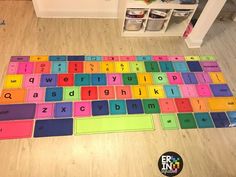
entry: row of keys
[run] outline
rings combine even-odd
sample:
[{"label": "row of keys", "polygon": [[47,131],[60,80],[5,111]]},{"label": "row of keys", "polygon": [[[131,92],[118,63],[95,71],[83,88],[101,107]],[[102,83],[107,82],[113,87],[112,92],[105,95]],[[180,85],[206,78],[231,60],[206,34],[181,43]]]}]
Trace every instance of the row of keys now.
[{"label": "row of keys", "polygon": [[37,118],[41,119],[50,118],[77,117],[99,116],[104,115],[114,115],[137,114],[143,114],[172,113],[197,112],[230,111],[236,111],[236,99],[233,97],[225,97],[223,98],[178,98],[172,99],[168,98],[162,99],[142,99],[114,100],[84,101],[71,102],[43,103],[34,104],[36,103],[20,104],[0,105],[0,121],[7,120],[11,120],[32,119]]},{"label": "row of keys", "polygon": [[184,73],[176,72],[165,73],[161,72],[155,73],[138,73],[108,74],[53,74],[31,75],[7,75],[5,78],[4,87],[5,89],[18,88],[46,87],[65,86],[88,86],[93,85],[91,86],[112,85],[142,85],[165,84],[172,84],[170,85],[179,84],[208,84],[212,83],[217,84],[222,84],[226,83],[225,77],[222,72],[202,72],[198,73],[188,72]]},{"label": "row of keys", "polygon": [[184,98],[207,97],[213,97],[211,96],[219,97],[229,97],[233,95],[229,88],[227,84],[199,84],[195,85],[150,85],[118,86],[93,86],[71,87],[56,87],[42,88],[20,89],[3,89],[0,99],[0,103],[7,104],[26,102],[40,102],[47,101],[45,102],[62,101],[70,101],[87,100],[120,99],[129,99],[133,98],[137,99],[150,98]]},{"label": "row of keys", "polygon": [[180,62],[162,61],[164,62],[147,61],[143,62],[139,61],[133,61],[131,62],[127,61],[105,62],[106,61],[98,62],[86,62],[68,61],[70,62],[64,61],[56,61],[52,62],[10,62],[8,68],[8,74],[45,74],[72,73],[114,73],[147,72],[179,72],[217,72],[221,71],[219,65],[214,61],[194,61]]},{"label": "row of keys", "polygon": [[[140,131],[155,130],[154,125],[152,117],[149,113],[145,115],[134,115],[112,116],[100,116],[97,118],[93,118],[75,119],[71,118],[57,119],[36,120],[4,121],[0,123],[0,139],[24,138],[28,138],[32,137],[40,137],[59,136],[88,134],[97,133],[113,132],[132,131]],[[168,130],[179,129],[180,126],[182,130],[183,129],[206,128],[217,128],[236,127],[236,112],[209,112],[211,113],[205,112],[201,113],[188,113],[168,114],[160,114],[160,122],[163,129]]]}]

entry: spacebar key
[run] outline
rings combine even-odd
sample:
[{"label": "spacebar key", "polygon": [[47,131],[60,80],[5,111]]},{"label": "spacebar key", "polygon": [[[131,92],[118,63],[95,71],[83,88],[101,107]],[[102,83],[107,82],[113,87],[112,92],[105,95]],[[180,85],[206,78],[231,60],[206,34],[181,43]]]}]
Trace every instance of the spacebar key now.
[{"label": "spacebar key", "polygon": [[35,115],[36,104],[12,104],[10,105],[0,105],[0,121],[11,120],[18,120],[29,119],[33,119]]}]

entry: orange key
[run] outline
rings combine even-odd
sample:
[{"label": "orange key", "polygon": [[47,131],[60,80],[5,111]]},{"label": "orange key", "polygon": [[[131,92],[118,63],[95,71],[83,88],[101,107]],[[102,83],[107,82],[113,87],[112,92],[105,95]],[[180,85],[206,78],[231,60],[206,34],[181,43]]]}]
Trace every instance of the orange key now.
[{"label": "orange key", "polygon": [[100,63],[98,62],[86,62],[88,61],[84,62],[84,72],[87,73],[99,73],[100,71]]},{"label": "orange key", "polygon": [[207,99],[205,98],[190,98],[190,101],[194,112],[209,112],[209,109],[207,105]]},{"label": "orange key", "polygon": [[24,102],[26,94],[26,90],[24,89],[6,89],[2,91],[0,99],[0,104],[7,104],[16,103],[20,103]]},{"label": "orange key", "polygon": [[208,98],[208,102],[210,110],[213,111],[235,111],[236,109],[236,98],[232,97],[221,97],[217,98],[213,97],[214,98]]}]

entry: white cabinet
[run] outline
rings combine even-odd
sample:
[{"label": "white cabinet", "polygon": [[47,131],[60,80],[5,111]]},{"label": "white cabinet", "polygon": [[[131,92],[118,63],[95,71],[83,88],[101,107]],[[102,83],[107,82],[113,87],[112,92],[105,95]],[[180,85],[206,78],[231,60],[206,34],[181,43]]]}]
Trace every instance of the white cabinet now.
[{"label": "white cabinet", "polygon": [[[142,1],[132,0],[119,0],[119,7],[118,11],[119,15],[119,20],[121,28],[121,35],[124,36],[182,36],[191,20],[196,9],[199,4],[180,4],[179,0],[170,1],[169,3],[163,2],[160,0],[158,0],[152,3],[148,4]],[[164,11],[163,16],[158,16],[158,13],[162,13]],[[136,15],[129,15],[133,11]],[[144,15],[141,13],[144,12]]]}]

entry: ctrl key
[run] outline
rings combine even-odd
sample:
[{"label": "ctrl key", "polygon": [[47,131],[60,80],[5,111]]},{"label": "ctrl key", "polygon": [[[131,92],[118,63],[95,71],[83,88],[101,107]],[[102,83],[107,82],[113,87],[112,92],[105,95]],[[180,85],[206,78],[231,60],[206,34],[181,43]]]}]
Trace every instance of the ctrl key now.
[{"label": "ctrl key", "polygon": [[33,120],[25,120],[21,121],[4,121],[0,122],[0,140],[5,139],[11,139],[26,138],[30,138],[32,135],[33,128],[34,122]]}]

